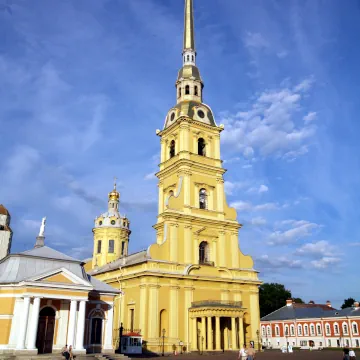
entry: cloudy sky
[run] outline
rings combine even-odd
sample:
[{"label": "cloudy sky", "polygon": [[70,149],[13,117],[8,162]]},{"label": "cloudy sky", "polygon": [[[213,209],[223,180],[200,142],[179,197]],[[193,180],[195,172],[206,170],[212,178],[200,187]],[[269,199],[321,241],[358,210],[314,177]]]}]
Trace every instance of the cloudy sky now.
[{"label": "cloudy sky", "polygon": [[[339,306],[346,297],[360,297],[357,262],[360,249],[359,194],[360,173],[359,162],[359,73],[360,53],[357,49],[360,29],[360,4],[355,0],[326,2],[318,0],[195,0],[196,34],[199,67],[205,83],[204,101],[212,107],[218,124],[226,124],[222,136],[222,156],[226,169],[227,201],[238,210],[238,221],[243,224],[239,239],[242,252],[253,255],[262,280],[284,283],[297,297],[322,302],[329,300]],[[88,257],[92,251],[92,226],[94,217],[106,209],[107,194],[111,189],[114,175],[118,177],[121,194],[121,211],[129,216],[132,228],[130,251],[142,250],[155,240],[154,224],[157,212],[157,183],[154,175],[159,159],[159,141],[154,130],[162,127],[167,110],[175,104],[174,82],[181,63],[183,0],[0,0],[0,201],[11,211],[14,234],[12,252],[22,251],[33,245],[43,216],[47,215],[46,241],[48,245],[79,258]]]}]

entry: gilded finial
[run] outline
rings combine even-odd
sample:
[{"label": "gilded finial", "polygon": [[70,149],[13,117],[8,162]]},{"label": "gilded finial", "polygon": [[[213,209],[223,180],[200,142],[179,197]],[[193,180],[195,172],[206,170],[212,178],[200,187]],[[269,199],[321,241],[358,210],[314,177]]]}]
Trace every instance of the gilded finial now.
[{"label": "gilded finial", "polygon": [[185,5],[184,26],[184,34],[183,51],[192,49],[191,50],[195,51],[195,45],[194,26],[193,5],[193,0],[185,0]]},{"label": "gilded finial", "polygon": [[116,180],[117,182],[117,177],[114,177],[114,190],[116,190],[116,185],[117,187]]},{"label": "gilded finial", "polygon": [[109,193],[109,200],[115,200],[119,201],[120,195],[118,191],[117,190],[117,177],[114,177],[114,186],[113,190]]}]

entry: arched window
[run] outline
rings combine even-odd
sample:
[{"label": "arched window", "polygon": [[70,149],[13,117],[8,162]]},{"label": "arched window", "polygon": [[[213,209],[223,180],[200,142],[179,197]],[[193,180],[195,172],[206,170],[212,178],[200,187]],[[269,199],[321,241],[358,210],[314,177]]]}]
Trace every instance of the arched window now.
[{"label": "arched window", "polygon": [[262,336],[264,337],[266,335],[265,330],[265,326],[262,326]]},{"label": "arched window", "polygon": [[304,335],[307,336],[308,336],[309,331],[308,330],[308,326],[306,323],[304,326]]},{"label": "arched window", "polygon": [[198,96],[198,88],[196,85],[194,88],[194,95],[197,96]]},{"label": "arched window", "polygon": [[337,336],[339,333],[339,327],[337,323],[335,323],[334,326],[334,332]]},{"label": "arched window", "polygon": [[170,143],[170,158],[174,157],[175,155],[175,140],[172,140]]},{"label": "arched window", "polygon": [[311,335],[315,335],[315,327],[312,323],[310,326],[310,329]]},{"label": "arched window", "polygon": [[182,90],[180,86],[179,88],[179,96],[180,98],[182,94]]},{"label": "arched window", "polygon": [[316,327],[317,329],[317,335],[321,335],[322,331],[321,330],[321,325],[319,324],[318,323]]},{"label": "arched window", "polygon": [[206,209],[207,207],[207,196],[206,191],[205,189],[201,189],[199,193],[199,205],[200,209]]},{"label": "arched window", "polygon": [[205,142],[203,138],[199,138],[198,141],[198,155],[205,156],[205,152],[206,146]]},{"label": "arched window", "polygon": [[190,61],[190,55],[187,55],[187,61]]},{"label": "arched window", "polygon": [[285,336],[288,336],[289,334],[289,330],[288,325],[285,325]]},{"label": "arched window", "polygon": [[185,95],[189,95],[190,93],[190,87],[191,86],[187,85],[185,87]]},{"label": "arched window", "polygon": [[192,61],[194,61],[194,55],[192,55]]},{"label": "arched window", "polygon": [[353,334],[358,334],[358,328],[357,323],[353,322],[352,325]]},{"label": "arched window", "polygon": [[278,325],[275,325],[275,332],[276,336],[280,336],[280,329]]},{"label": "arched window", "polygon": [[200,243],[199,250],[199,263],[205,263],[209,262],[209,247],[207,242],[205,241],[204,241]]},{"label": "arched window", "polygon": [[121,255],[124,255],[125,247],[125,242],[122,242],[121,253]]},{"label": "arched window", "polygon": [[97,253],[101,253],[101,240],[98,240],[97,245]]},{"label": "arched window", "polygon": [[344,335],[348,335],[348,327],[346,323],[343,323],[343,331]]},{"label": "arched window", "polygon": [[108,253],[114,253],[114,240],[109,240],[109,244]]},{"label": "arched window", "polygon": [[300,323],[298,326],[298,335],[301,336],[302,334],[302,326]]},{"label": "arched window", "polygon": [[294,325],[291,325],[290,329],[291,333],[291,336],[295,336],[295,329]]},{"label": "arched window", "polygon": [[327,323],[325,327],[326,335],[331,335],[331,329],[329,324]]},{"label": "arched window", "polygon": [[267,335],[270,336],[271,336],[271,328],[268,324],[267,329]]}]

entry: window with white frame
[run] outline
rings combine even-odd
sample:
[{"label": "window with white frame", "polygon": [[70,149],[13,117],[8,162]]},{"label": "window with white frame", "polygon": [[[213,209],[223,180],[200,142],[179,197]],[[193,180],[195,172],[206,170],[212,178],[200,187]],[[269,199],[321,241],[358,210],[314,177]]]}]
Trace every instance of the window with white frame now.
[{"label": "window with white frame", "polygon": [[307,341],[306,340],[302,340],[301,342],[300,340],[300,346],[307,346]]},{"label": "window with white frame", "polygon": [[311,324],[310,327],[310,331],[311,335],[315,335],[315,328],[314,324]]},{"label": "window with white frame", "polygon": [[289,329],[288,325],[285,325],[285,336],[288,336],[289,334]]},{"label": "window with white frame", "polygon": [[271,328],[268,324],[267,329],[267,335],[271,337]]},{"label": "window with white frame", "polygon": [[344,335],[348,335],[348,325],[345,323],[342,324],[343,329],[343,333]]},{"label": "window with white frame", "polygon": [[331,335],[331,331],[330,324],[327,323],[325,326],[326,335]]},{"label": "window with white frame", "polygon": [[334,333],[335,335],[339,335],[339,327],[337,323],[336,323],[333,325],[334,329]]},{"label": "window with white frame", "polygon": [[322,333],[321,328],[321,324],[317,324],[316,327],[317,331],[317,335],[321,335]]},{"label": "window with white frame", "polygon": [[352,328],[353,334],[358,334],[358,327],[357,323],[353,322],[352,324]]},{"label": "window with white frame", "polygon": [[266,335],[265,326],[262,326],[262,336],[265,336]]},{"label": "window with white frame", "polygon": [[302,325],[300,324],[298,324],[298,335],[301,336],[302,334]]},{"label": "window with white frame", "polygon": [[276,324],[275,329],[276,336],[280,336],[280,329],[278,325],[277,326]]},{"label": "window with white frame", "polygon": [[304,326],[304,335],[307,336],[309,335],[308,325],[306,323]]},{"label": "window with white frame", "polygon": [[295,328],[293,324],[292,326],[291,324],[290,329],[291,336],[295,336]]}]

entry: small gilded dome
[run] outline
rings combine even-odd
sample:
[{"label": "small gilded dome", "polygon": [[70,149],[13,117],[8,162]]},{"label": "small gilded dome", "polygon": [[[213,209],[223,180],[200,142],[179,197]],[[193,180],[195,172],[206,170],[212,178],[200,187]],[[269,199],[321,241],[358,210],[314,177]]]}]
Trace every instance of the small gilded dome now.
[{"label": "small gilded dome", "polygon": [[120,196],[119,192],[116,189],[115,187],[115,189],[111,191],[108,195],[109,196],[109,200],[119,200]]}]

